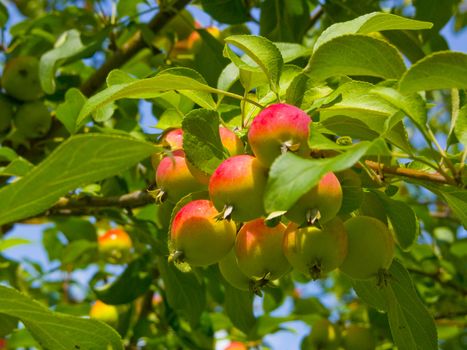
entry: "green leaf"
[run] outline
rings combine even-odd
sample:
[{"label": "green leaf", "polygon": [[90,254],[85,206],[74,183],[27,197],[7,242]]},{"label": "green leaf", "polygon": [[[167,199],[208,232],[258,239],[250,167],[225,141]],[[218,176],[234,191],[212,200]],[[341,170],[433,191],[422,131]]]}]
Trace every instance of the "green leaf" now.
[{"label": "green leaf", "polygon": [[[197,29],[201,39],[200,46],[195,55],[193,68],[201,74],[206,80],[209,85],[216,85],[220,74],[228,63],[229,65],[229,60],[223,56],[223,44],[206,29]],[[205,63],[209,61],[209,65]]]},{"label": "green leaf", "polygon": [[433,26],[431,30],[422,32],[422,34],[425,39],[430,37],[437,36],[439,31],[445,26],[452,17],[458,3],[458,0],[446,0],[442,1],[434,0],[414,0],[413,5],[415,8],[415,18],[422,20],[433,22]]},{"label": "green leaf", "polygon": [[399,261],[394,260],[389,270],[390,275],[388,286],[382,287],[378,287],[375,280],[369,281],[351,281],[357,294],[363,301],[376,308],[387,312],[391,329],[392,336],[399,350],[434,350],[438,349],[436,328],[433,318],[428,311],[419,297],[409,274]]},{"label": "green leaf", "polygon": [[371,92],[379,96],[396,107],[400,109],[415,123],[420,127],[425,127],[427,120],[427,114],[425,106],[425,102],[420,95],[415,93],[411,94],[403,94],[395,89],[388,87],[378,86],[371,90]]},{"label": "green leaf", "polygon": [[362,121],[373,130],[382,133],[386,128],[384,124],[388,117],[396,113],[398,109],[384,99],[372,93],[373,85],[365,82],[351,81],[340,86],[334,92],[334,93],[324,100],[325,106],[320,108],[320,123],[331,117],[343,115],[355,118]]},{"label": "green leaf", "polygon": [[20,245],[28,244],[31,242],[30,241],[25,239],[19,238],[9,238],[7,239],[0,239],[0,252],[1,252],[7,249]]},{"label": "green leaf", "polygon": [[401,56],[397,50],[391,45],[381,40],[362,35],[345,35],[333,39],[320,46],[313,54],[306,69],[307,74],[315,81],[321,81],[334,76],[344,75],[355,76],[370,76],[388,79],[396,79],[401,77],[405,70],[405,66]]},{"label": "green leaf", "polygon": [[304,110],[308,110],[312,107],[316,100],[320,99],[332,93],[332,91],[329,87],[325,86],[316,86],[316,84],[306,73],[301,73],[296,76],[289,86],[286,93],[286,102],[293,105],[298,107]]},{"label": "green leaf", "polygon": [[198,325],[200,321],[200,317],[204,310],[206,302],[205,286],[196,277],[193,273],[184,273],[180,271],[172,264],[167,263],[165,256],[158,259],[158,265],[164,284],[168,303],[178,313],[186,318],[192,326]]},{"label": "green leaf", "polygon": [[404,202],[391,199],[384,194],[378,191],[373,191],[383,203],[387,216],[391,223],[394,232],[395,232],[397,240],[401,248],[406,251],[409,250],[416,241],[420,231],[419,222],[412,208]]},{"label": "green leaf", "polygon": [[356,18],[352,20],[334,24],[327,28],[320,36],[317,40],[315,46],[315,50],[325,43],[337,37],[348,34],[368,34],[373,32],[391,30],[413,30],[428,29],[432,27],[432,23],[410,19],[392,14],[379,12],[374,12]]},{"label": "green leaf", "polygon": [[4,337],[9,334],[17,327],[18,323],[18,319],[13,317],[2,314],[0,314],[0,337]]},{"label": "green leaf", "polygon": [[0,314],[5,315],[19,319],[43,348],[56,350],[85,349],[94,350],[111,349],[115,350],[119,349],[123,349],[123,344],[117,332],[109,326],[101,322],[93,320],[52,312],[42,305],[26,296],[11,288],[0,286]]},{"label": "green leaf", "polygon": [[4,187],[0,191],[0,225],[22,219],[39,213],[51,207],[60,197],[81,186],[117,174],[153,153],[159,149],[151,144],[122,135],[100,134],[87,134],[70,137],[58,147],[42,162],[21,179]]},{"label": "green leaf", "polygon": [[400,80],[399,88],[401,92],[406,93],[415,92],[425,90],[433,90],[454,88],[463,89],[467,89],[467,54],[459,52],[444,51],[434,53],[418,61],[407,70]]},{"label": "green leaf", "polygon": [[77,240],[87,240],[92,242],[96,242],[97,240],[96,226],[88,220],[77,217],[68,217],[66,218],[56,218],[55,220],[57,229],[63,233],[68,241],[69,242]]},{"label": "green leaf", "polygon": [[0,176],[16,176],[21,177],[27,175],[34,167],[34,165],[27,160],[21,157],[18,157],[14,159],[5,167],[0,167]]},{"label": "green leaf", "polygon": [[113,85],[98,93],[87,100],[80,113],[77,121],[78,125],[82,125],[86,117],[98,109],[114,101],[124,98],[153,98],[158,96],[161,91],[176,90],[183,94],[204,108],[211,109],[216,109],[216,105],[210,93],[217,93],[221,91],[211,87],[205,83],[204,79],[195,71],[187,68],[171,68],[161,72],[153,78],[142,79],[122,84]]},{"label": "green leaf", "polygon": [[205,109],[196,109],[186,115],[182,121],[183,137],[183,143],[186,156],[189,162],[206,174],[212,174],[217,167],[226,157],[219,133],[219,126],[220,122],[218,113],[214,111]]},{"label": "green leaf", "polygon": [[346,152],[335,157],[331,158],[315,160],[310,160],[301,158],[291,153],[287,153],[278,157],[274,162],[271,168],[267,185],[264,202],[266,211],[269,213],[276,211],[283,211],[287,210],[304,194],[317,184],[323,175],[330,171],[337,172],[348,168],[355,164],[366,152],[372,144],[368,142],[361,142],[352,147]]},{"label": "green leaf", "polygon": [[300,44],[285,42],[274,42],[274,44],[279,50],[283,58],[284,63],[287,63],[301,57],[310,56],[313,50]]},{"label": "green leaf", "polygon": [[0,3],[0,28],[3,28],[6,24],[8,22],[9,16],[8,10],[4,4],[2,3]]},{"label": "green leaf", "polygon": [[414,287],[413,283],[409,274],[402,264],[395,260],[390,268],[391,278],[388,289],[390,296],[387,301],[387,308],[389,321],[394,341],[400,350],[410,350],[414,349],[421,350],[434,350],[438,349],[436,327],[433,318],[428,311],[419,297]]},{"label": "green leaf", "polygon": [[306,0],[296,0],[292,1],[284,0],[266,0],[261,2],[260,11],[260,34],[275,42],[302,42],[304,36],[310,25],[310,3]]},{"label": "green leaf", "polygon": [[97,243],[88,241],[89,240],[75,240],[66,245],[61,254],[61,261],[63,265],[72,264],[77,264],[88,254],[92,256],[97,256]]},{"label": "green leaf", "polygon": [[229,318],[234,326],[246,334],[248,334],[255,325],[256,320],[253,314],[253,294],[249,292],[239,290],[227,283],[225,283],[224,309],[226,314]]},{"label": "green leaf", "polygon": [[48,94],[54,94],[56,86],[55,79],[55,72],[58,66],[68,58],[73,56],[81,52],[85,48],[82,43],[80,37],[80,32],[75,29],[72,29],[62,34],[58,39],[53,50],[51,50],[42,55],[40,60],[39,71],[40,82],[43,90]]},{"label": "green leaf", "polygon": [[226,43],[234,45],[240,49],[252,59],[261,69],[270,81],[271,89],[278,92],[278,85],[284,62],[279,49],[269,40],[263,37],[248,35],[234,35],[228,37],[225,39]]},{"label": "green leaf", "polygon": [[247,2],[240,0],[201,0],[201,4],[204,11],[208,13],[213,19],[222,23],[229,24],[238,24],[246,22],[251,20],[251,18],[247,4]]},{"label": "green leaf", "polygon": [[454,126],[454,133],[461,144],[462,143],[465,147],[467,144],[467,104],[460,108],[457,120],[453,121],[455,125]]},{"label": "green leaf", "polygon": [[438,191],[446,201],[449,206],[460,220],[465,229],[467,229],[467,190],[459,190],[455,189],[451,190],[446,189],[442,188],[444,189]]},{"label": "green leaf", "polygon": [[152,277],[150,274],[150,269],[147,256],[144,256],[131,262],[117,278],[116,280],[101,287],[94,287],[93,290],[98,299],[109,305],[116,305],[129,303],[148,291],[152,281]]},{"label": "green leaf", "polygon": [[74,134],[78,128],[78,124],[77,122],[80,111],[83,107],[86,102],[86,97],[82,94],[80,90],[76,88],[71,88],[66,92],[65,97],[65,101],[59,105],[56,110],[56,114],[57,118],[61,121],[66,128],[70,134]]}]

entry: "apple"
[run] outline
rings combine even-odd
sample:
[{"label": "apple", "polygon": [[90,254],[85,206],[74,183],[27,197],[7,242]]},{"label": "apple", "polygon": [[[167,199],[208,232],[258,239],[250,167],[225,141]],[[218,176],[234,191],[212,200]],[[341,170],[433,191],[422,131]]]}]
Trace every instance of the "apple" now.
[{"label": "apple", "polygon": [[19,56],[9,60],[5,65],[2,78],[2,85],[8,95],[22,101],[33,101],[38,99],[44,95],[44,93],[41,87],[39,77],[39,61],[36,57],[30,56]]},{"label": "apple", "polygon": [[173,259],[185,262],[193,266],[206,266],[216,263],[226,256],[232,248],[234,244],[236,235],[236,226],[234,222],[230,221],[217,219],[219,213],[210,200],[192,200],[178,211],[173,220],[170,232],[171,245],[174,250],[171,255]]},{"label": "apple", "polygon": [[110,263],[118,264],[127,262],[130,258],[131,252],[133,246],[132,241],[129,235],[123,230],[119,228],[114,228],[107,231],[103,234],[98,237],[98,249],[103,258]]}]

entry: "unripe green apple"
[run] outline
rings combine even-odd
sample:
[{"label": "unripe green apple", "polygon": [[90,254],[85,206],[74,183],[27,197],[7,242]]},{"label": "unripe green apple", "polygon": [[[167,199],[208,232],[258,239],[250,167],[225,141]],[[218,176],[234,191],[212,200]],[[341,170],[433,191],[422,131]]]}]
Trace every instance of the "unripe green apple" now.
[{"label": "unripe green apple", "polygon": [[39,79],[39,62],[37,58],[32,56],[19,56],[8,61],[5,66],[2,78],[2,85],[7,94],[19,100],[26,101],[31,101],[36,100],[43,96],[44,94],[41,87]]},{"label": "unripe green apple", "polygon": [[286,216],[288,219],[300,225],[304,223],[313,223],[317,218],[320,223],[326,223],[335,217],[341,208],[342,200],[342,189],[338,180],[334,173],[330,172],[322,177],[318,184],[305,194],[287,211]]},{"label": "unripe green apple", "polygon": [[378,197],[376,193],[370,192],[365,192],[363,198],[360,208],[360,214],[367,216],[373,217],[383,222],[386,226],[388,222],[387,218],[386,211],[384,204]]},{"label": "unripe green apple", "polygon": [[374,336],[369,328],[355,325],[348,326],[343,335],[343,346],[345,350],[374,350],[376,347],[376,341]]},{"label": "unripe green apple", "polygon": [[14,105],[7,97],[2,94],[0,94],[0,133],[2,133],[6,131],[10,128],[12,121],[14,113]]},{"label": "unripe green apple", "polygon": [[394,255],[394,240],[392,234],[386,225],[379,220],[372,217],[364,216],[357,216],[346,221],[344,225],[347,231],[348,237],[348,254],[339,269],[353,279],[361,280],[370,279],[378,276],[381,270],[388,269],[392,262]]},{"label": "unripe green apple", "polygon": [[46,106],[40,101],[36,101],[34,102],[27,102],[18,107],[17,111],[14,118],[14,123],[18,131],[27,138],[39,138],[45,136],[50,129],[52,121],[50,112]]},{"label": "unripe green apple", "polygon": [[159,202],[163,202],[166,199],[174,204],[178,202],[181,198],[190,193],[203,190],[207,187],[200,183],[191,173],[188,168],[184,152],[181,150],[176,150],[170,155],[163,158],[160,163],[156,171],[156,183],[159,189],[156,198]]},{"label": "unripe green apple", "polygon": [[337,350],[341,339],[339,329],[332,323],[326,319],[320,319],[315,321],[312,327],[310,334],[303,340],[301,348],[303,350],[307,350],[311,349],[316,350]]},{"label": "unripe green apple", "polygon": [[230,221],[217,219],[219,213],[209,200],[195,200],[185,205],[178,211],[173,220],[171,230],[171,241],[174,251],[172,255],[175,259],[183,261],[193,266],[207,266],[218,262],[227,255],[234,245],[236,233],[236,226],[234,222]]},{"label": "unripe green apple", "polygon": [[263,197],[267,180],[267,169],[263,168],[255,157],[248,155],[239,155],[228,158],[221,163],[211,176],[209,184],[209,192],[211,199],[218,210],[225,212],[226,217],[231,216],[234,221],[243,222],[261,217],[264,213]]},{"label": "unripe green apple", "polygon": [[238,289],[246,291],[250,290],[250,279],[242,272],[238,266],[237,259],[235,253],[235,249],[232,249],[223,259],[218,262],[219,269],[222,275],[229,284]]},{"label": "unripe green apple", "polygon": [[235,245],[235,251],[239,268],[248,277],[254,279],[261,279],[274,280],[279,278],[285,274],[290,270],[290,265],[285,256],[282,248],[282,244],[286,227],[282,222],[274,227],[268,227],[265,223],[264,219],[255,219],[244,224],[238,233]]},{"label": "unripe green apple", "polygon": [[117,264],[122,263],[128,262],[130,257],[133,244],[131,239],[129,235],[123,230],[119,228],[114,228],[107,231],[102,235],[98,237],[98,248],[100,253],[108,262]]},{"label": "unripe green apple", "polygon": [[119,314],[116,306],[106,304],[98,299],[92,306],[90,312],[90,318],[104,322],[113,327],[116,328],[118,324]]},{"label": "unripe green apple", "polygon": [[270,167],[274,160],[282,153],[289,151],[301,156],[308,156],[310,149],[308,145],[309,126],[311,119],[304,111],[294,106],[282,103],[271,105],[261,111],[254,119],[250,127],[248,134],[248,140],[251,148],[261,164],[266,167]]},{"label": "unripe green apple", "polygon": [[345,258],[347,253],[347,234],[343,222],[337,217],[323,225],[323,229],[313,226],[308,226],[300,228],[295,224],[291,223],[286,230],[283,243],[284,253],[287,259],[294,269],[314,279],[321,278],[325,274],[335,269],[341,265]]}]

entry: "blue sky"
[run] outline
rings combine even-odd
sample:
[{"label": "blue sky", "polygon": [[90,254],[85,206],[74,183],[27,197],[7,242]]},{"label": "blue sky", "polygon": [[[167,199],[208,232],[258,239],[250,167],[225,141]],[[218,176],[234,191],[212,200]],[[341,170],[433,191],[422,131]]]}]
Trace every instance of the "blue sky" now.
[{"label": "blue sky", "polygon": [[[6,250],[4,254],[7,258],[19,261],[32,260],[43,265],[45,270],[53,269],[55,264],[49,262],[45,253],[41,247],[42,231],[47,225],[32,225],[18,224],[8,233],[7,238],[23,238],[28,239],[31,243]],[[265,338],[265,342],[274,350],[287,349],[292,350],[299,349],[299,345],[302,338],[309,330],[308,326],[301,322],[289,322],[283,326],[293,329],[295,332],[285,331],[278,332]],[[467,28],[458,33],[453,33],[453,20],[443,28],[442,33],[446,38],[452,50],[464,52],[467,52]],[[142,106],[141,110],[142,116],[141,123],[145,131],[152,133],[157,132],[153,127],[157,120],[152,116],[150,106],[147,102],[142,102]],[[318,284],[313,282],[302,287],[302,291],[305,296],[318,296],[323,295]],[[95,268],[91,267],[86,270],[74,272],[74,277],[83,283],[82,288],[86,288],[86,282],[93,273]],[[289,298],[284,305],[279,309],[275,311],[273,315],[277,316],[286,315],[291,309],[292,303]],[[205,25],[209,23],[209,17],[196,8],[191,7],[197,19]],[[322,300],[325,305],[332,308],[336,306],[337,302],[331,295]],[[222,349],[228,342],[227,340],[221,340],[218,345],[218,349]],[[11,14],[14,21],[18,17],[18,14],[13,11]],[[60,278],[60,274],[52,274],[49,278]],[[84,292],[78,288],[75,292],[79,295]],[[258,298],[257,305],[262,302]]]}]

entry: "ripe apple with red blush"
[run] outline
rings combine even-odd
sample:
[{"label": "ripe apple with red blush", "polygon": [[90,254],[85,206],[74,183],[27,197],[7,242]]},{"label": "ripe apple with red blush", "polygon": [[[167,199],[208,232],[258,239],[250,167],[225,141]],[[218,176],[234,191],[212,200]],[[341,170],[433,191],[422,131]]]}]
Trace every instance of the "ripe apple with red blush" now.
[{"label": "ripe apple with red blush", "polygon": [[98,237],[98,248],[99,252],[107,262],[117,264],[122,263],[126,263],[130,258],[133,245],[132,241],[128,233],[120,228],[114,228],[107,231],[103,234]]},{"label": "ripe apple with red blush", "polygon": [[217,220],[219,213],[210,201],[201,199],[192,201],[185,205],[178,211],[173,220],[170,233],[171,245],[174,250],[171,254],[172,259],[185,262],[193,266],[206,266],[216,263],[228,254],[234,245],[236,234],[236,227],[234,222],[225,220]]},{"label": "ripe apple with red blush", "polygon": [[222,212],[224,218],[231,218],[237,222],[243,222],[255,219],[262,216],[264,212],[263,198],[267,180],[267,169],[264,168],[255,157],[248,155],[237,155],[229,158],[223,161],[217,168],[212,175],[209,182],[209,191],[210,197],[218,211]]},{"label": "ripe apple with red blush", "polygon": [[154,191],[154,195],[158,203],[161,203],[167,200],[174,204],[178,202],[181,198],[190,193],[203,190],[207,187],[198,181],[192,174],[188,168],[185,156],[184,150],[175,150],[170,154],[163,158],[159,164],[156,171],[156,182],[158,189]]},{"label": "ripe apple with red blush", "polygon": [[283,153],[288,152],[292,152],[298,155],[306,157],[310,154],[310,149],[308,145],[309,127],[311,119],[304,111],[294,106],[283,103],[277,103],[269,106],[261,111],[254,119],[248,131],[248,141],[251,148],[260,163],[266,167],[270,167],[274,160]]}]

